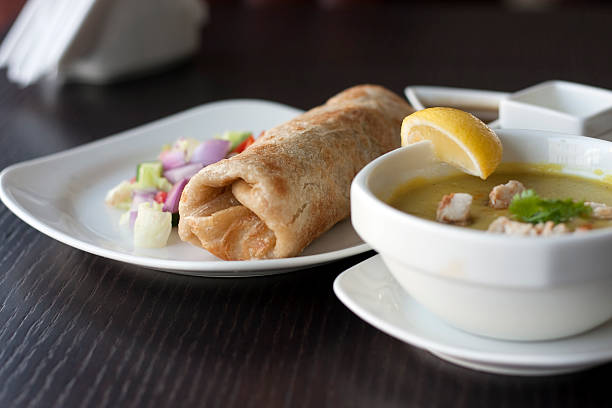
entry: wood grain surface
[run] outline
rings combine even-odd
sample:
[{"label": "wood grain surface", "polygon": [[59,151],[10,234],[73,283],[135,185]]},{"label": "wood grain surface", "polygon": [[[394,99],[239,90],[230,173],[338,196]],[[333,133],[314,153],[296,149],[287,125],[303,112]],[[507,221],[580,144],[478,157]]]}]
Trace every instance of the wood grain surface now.
[{"label": "wood grain surface", "polygon": [[[612,407],[612,364],[564,376],[533,378],[495,376],[457,367],[393,338],[364,323],[339,302],[332,291],[332,281],[343,270],[370,256],[373,252],[307,270],[265,278],[213,279],[185,277],[143,269],[84,253],[53,240],[25,224],[0,204],[0,407],[548,407]],[[602,5],[594,9],[573,8],[534,13],[518,13],[482,5],[439,8],[396,4],[327,11],[310,6],[265,9],[213,6],[211,23],[202,31],[202,46],[197,56],[170,69],[107,87],[45,83],[21,89],[0,76],[0,168],[85,143],[206,102],[230,98],[264,98],[307,109],[348,86],[365,82],[380,83],[400,93],[407,84],[430,84],[512,91],[549,79],[565,79],[612,89],[612,10]]]}]

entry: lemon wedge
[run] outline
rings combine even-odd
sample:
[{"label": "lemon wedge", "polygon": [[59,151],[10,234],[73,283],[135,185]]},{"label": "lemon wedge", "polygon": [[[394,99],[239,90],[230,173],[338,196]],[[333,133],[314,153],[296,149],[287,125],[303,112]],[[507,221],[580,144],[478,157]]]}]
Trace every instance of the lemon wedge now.
[{"label": "lemon wedge", "polygon": [[502,145],[497,135],[479,119],[469,113],[453,108],[435,107],[418,111],[404,118],[401,129],[401,145],[406,146],[424,140],[428,140],[432,142],[436,156],[442,161],[454,166],[469,174],[485,179],[497,168],[502,158]]}]

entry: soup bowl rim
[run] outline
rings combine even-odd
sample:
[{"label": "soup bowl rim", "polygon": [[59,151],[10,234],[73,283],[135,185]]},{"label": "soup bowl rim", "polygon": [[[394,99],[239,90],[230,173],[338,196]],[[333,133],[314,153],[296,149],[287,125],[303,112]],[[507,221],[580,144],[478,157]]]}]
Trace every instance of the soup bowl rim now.
[{"label": "soup bowl rim", "polygon": [[[545,238],[537,236],[517,236],[491,233],[483,230],[479,230],[438,222],[407,213],[394,207],[373,193],[369,184],[369,178],[373,171],[395,155],[402,154],[408,149],[412,149],[416,145],[408,145],[394,150],[379,157],[368,164],[357,174],[352,183],[351,189],[358,189],[362,191],[372,204],[378,206],[379,210],[385,211],[395,219],[416,224],[421,228],[453,237],[478,240],[480,239],[495,240],[501,243],[510,245],[514,244],[521,245],[528,241],[530,245],[554,245],[559,242],[597,240],[603,237],[612,237],[612,227],[589,230],[588,233],[572,234],[564,234],[549,236]],[[603,140],[584,136],[561,134],[563,133],[536,130],[514,129],[500,129],[495,131],[503,138],[512,137],[513,134],[532,134],[541,137],[561,137],[565,139],[584,141],[589,143],[600,144],[612,149],[612,141]],[[521,164],[554,164],[556,163],[529,162],[510,162]]]}]

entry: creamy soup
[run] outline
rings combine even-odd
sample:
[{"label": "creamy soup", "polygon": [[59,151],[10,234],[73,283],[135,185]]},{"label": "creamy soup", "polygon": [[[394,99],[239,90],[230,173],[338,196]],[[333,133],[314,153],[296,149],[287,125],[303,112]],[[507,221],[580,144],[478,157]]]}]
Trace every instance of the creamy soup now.
[{"label": "creamy soup", "polygon": [[[495,186],[506,183],[510,180],[518,180],[528,189],[533,189],[541,198],[560,199],[572,199],[580,201],[589,201],[612,205],[612,183],[561,174],[543,166],[518,164],[503,165],[486,180],[465,174],[436,179],[427,179],[421,178],[412,180],[396,190],[389,201],[390,205],[407,213],[430,220],[436,220],[436,211],[439,203],[443,196],[453,193],[467,193],[472,195],[473,201],[470,210],[471,219],[467,227],[486,231],[493,220],[500,216],[513,217],[507,209],[494,209],[489,206],[489,194]],[[595,228],[612,227],[612,220],[603,220],[575,218],[565,224],[572,230],[579,226],[586,226]]]}]

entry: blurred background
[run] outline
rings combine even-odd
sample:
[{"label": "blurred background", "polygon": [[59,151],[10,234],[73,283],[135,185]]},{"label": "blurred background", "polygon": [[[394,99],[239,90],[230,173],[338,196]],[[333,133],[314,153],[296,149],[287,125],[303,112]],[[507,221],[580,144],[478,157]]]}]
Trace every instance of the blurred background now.
[{"label": "blurred background", "polygon": [[[161,68],[140,73],[105,86],[74,82],[63,84],[45,81],[24,88],[8,81],[4,70],[0,70],[0,103],[5,102],[0,111],[0,131],[29,142],[29,149],[24,149],[22,158],[33,157],[106,136],[210,101],[233,98],[258,98],[272,100],[304,109],[320,104],[332,95],[350,86],[361,83],[379,83],[401,94],[407,85],[437,85],[513,92],[549,79],[560,79],[612,89],[612,56],[609,45],[612,38],[612,6],[606,1],[550,0],[449,1],[308,0],[208,0],[209,18],[201,30],[200,41],[194,54]],[[23,4],[24,0],[1,0],[0,5],[0,32],[5,35]],[[36,135],[44,131],[46,143],[40,144]]]},{"label": "blurred background", "polygon": [[[398,3],[425,4],[443,6],[456,6],[463,3],[474,4],[480,3],[513,9],[530,10],[544,10],[559,7],[584,7],[590,4],[599,4],[603,5],[609,2],[605,0],[468,0],[470,1],[436,0],[429,1],[423,0],[311,0],[207,0],[208,3],[215,6],[220,5],[231,6],[240,5],[247,7],[262,7],[296,5],[308,3],[312,3],[324,8],[353,7],[358,5],[369,4]],[[6,29],[6,26],[10,24],[26,1],[24,0],[3,0],[0,4],[0,28]]]},{"label": "blurred background", "polygon": [[[514,9],[529,10],[544,10],[559,7],[584,7],[590,4],[604,4],[609,3],[605,0],[472,0],[468,1],[438,0],[427,1],[423,0],[312,0],[207,0],[210,5],[241,5],[247,7],[262,7],[295,5],[307,3],[313,3],[323,8],[327,8],[350,7],[369,3],[371,4],[392,3],[433,4],[451,6],[455,6],[462,3],[479,3],[492,5]],[[25,0],[3,0],[0,4],[0,27],[5,28],[15,17],[25,2]]]}]

